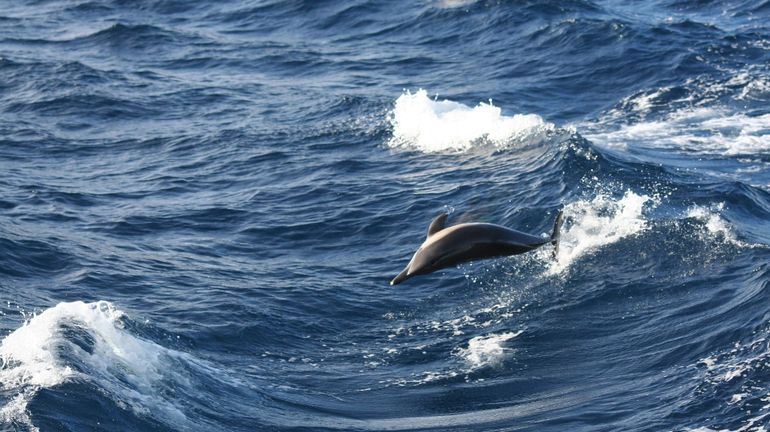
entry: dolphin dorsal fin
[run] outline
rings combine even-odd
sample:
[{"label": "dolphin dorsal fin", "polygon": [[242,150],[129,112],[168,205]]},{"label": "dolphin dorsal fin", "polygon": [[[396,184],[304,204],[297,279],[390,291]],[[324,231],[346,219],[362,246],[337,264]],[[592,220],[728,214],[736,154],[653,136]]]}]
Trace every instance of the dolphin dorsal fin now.
[{"label": "dolphin dorsal fin", "polygon": [[428,229],[427,237],[431,236],[445,228],[445,223],[449,213],[443,213],[436,217],[431,223]]}]

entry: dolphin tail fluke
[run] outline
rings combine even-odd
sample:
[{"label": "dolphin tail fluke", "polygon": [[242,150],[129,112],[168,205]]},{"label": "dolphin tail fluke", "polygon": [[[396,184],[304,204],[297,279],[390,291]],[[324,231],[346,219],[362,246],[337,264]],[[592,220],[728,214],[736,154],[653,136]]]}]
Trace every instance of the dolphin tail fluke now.
[{"label": "dolphin tail fluke", "polygon": [[560,232],[563,221],[563,209],[558,213],[554,223],[553,231],[551,237],[551,242],[554,246],[553,255],[555,259],[558,253],[560,236]]},{"label": "dolphin tail fluke", "polygon": [[407,268],[406,268],[394,278],[391,280],[390,285],[396,285],[402,282],[408,278],[409,277],[407,273],[408,273],[409,268],[407,265]]}]

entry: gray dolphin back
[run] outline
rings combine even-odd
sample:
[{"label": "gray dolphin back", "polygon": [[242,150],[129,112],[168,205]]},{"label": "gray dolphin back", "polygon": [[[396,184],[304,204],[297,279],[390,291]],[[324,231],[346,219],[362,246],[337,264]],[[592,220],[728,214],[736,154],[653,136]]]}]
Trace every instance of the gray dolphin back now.
[{"label": "gray dolphin back", "polygon": [[465,223],[446,228],[445,224],[448,214],[444,213],[435,218],[429,226],[426,240],[418,249],[405,269],[391,281],[391,285],[395,285],[414,276],[428,273],[465,262],[524,253],[551,243],[557,251],[563,214],[561,210],[556,217],[550,239],[531,235],[502,226],[488,223]]}]

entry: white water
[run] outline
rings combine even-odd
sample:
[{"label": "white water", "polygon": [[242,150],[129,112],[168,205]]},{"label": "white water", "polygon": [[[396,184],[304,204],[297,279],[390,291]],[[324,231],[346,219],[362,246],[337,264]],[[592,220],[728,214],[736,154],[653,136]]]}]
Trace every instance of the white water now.
[{"label": "white water", "polygon": [[[697,367],[706,367],[700,378],[703,382],[701,390],[724,394],[725,404],[738,406],[752,416],[734,432],[753,431],[766,431],[767,419],[770,415],[770,395],[765,387],[755,384],[765,372],[770,360],[770,348],[767,329],[755,332],[749,341],[735,342],[729,347],[699,361]],[[752,406],[752,402],[756,403],[757,399],[763,403],[761,407]],[[704,427],[695,430],[710,431],[714,429]]]},{"label": "white water", "polygon": [[697,206],[690,207],[687,211],[686,216],[691,218],[695,218],[705,224],[706,231],[702,235],[718,239],[722,239],[726,242],[741,247],[751,246],[742,241],[737,239],[734,228],[728,221],[721,216],[724,209],[724,203],[719,203],[709,207]]},{"label": "white water", "polygon": [[616,242],[624,238],[638,234],[647,228],[647,220],[643,213],[645,205],[654,205],[655,201],[647,195],[640,195],[628,190],[619,200],[606,195],[599,195],[589,200],[581,200],[568,204],[564,208],[565,222],[562,228],[558,254],[555,261],[551,258],[551,248],[543,248],[538,253],[541,260],[550,263],[549,274],[556,274],[568,269],[571,265],[585,255],[595,252],[602,247]]},{"label": "white water", "polygon": [[[0,370],[0,380],[4,391],[17,391],[18,395],[0,409],[0,421],[7,423],[13,421],[25,423],[34,430],[25,407],[39,389],[53,387],[69,380],[78,379],[90,382],[122,407],[143,415],[158,417],[182,427],[187,423],[186,417],[174,403],[161,396],[164,388],[187,387],[188,382],[180,365],[198,365],[187,354],[167,349],[149,341],[134,336],[123,327],[122,320],[125,314],[108,302],[85,303],[79,302],[61,303],[40,313],[3,339],[0,350],[3,366]],[[82,348],[84,340],[74,343],[81,331],[88,335],[87,349]]]},{"label": "white water", "polygon": [[[730,78],[718,80],[694,79],[688,80],[676,89],[669,87],[664,87],[626,97],[620,104],[622,108],[610,110],[599,121],[586,123],[579,126],[582,135],[596,144],[617,148],[637,147],[670,149],[703,154],[735,156],[766,154],[770,152],[770,114],[750,115],[748,107],[753,104],[766,102],[770,96],[770,79],[764,71],[736,70]],[[639,120],[628,123],[629,114]]]},{"label": "white water", "polygon": [[440,8],[451,9],[464,7],[469,6],[477,2],[479,0],[438,0],[436,3]]},{"label": "white water", "polygon": [[[562,229],[558,252],[555,262],[552,258],[552,248],[543,248],[537,252],[537,258],[549,265],[548,274],[557,274],[566,270],[584,256],[599,250],[605,246],[644,232],[649,226],[649,221],[645,214],[645,208],[655,208],[660,200],[628,190],[621,198],[617,199],[601,194],[589,200],[580,200],[564,206],[565,223]],[[685,211],[684,217],[696,219],[703,224],[703,230],[698,233],[703,241],[713,241],[714,239],[740,247],[755,247],[738,239],[733,225],[720,214],[724,211],[724,202],[705,207],[701,206],[692,206]]]},{"label": "white water", "polygon": [[494,366],[500,364],[506,357],[510,353],[511,349],[506,347],[504,343],[520,335],[524,331],[519,331],[473,337],[468,343],[467,348],[462,348],[458,350],[457,354],[465,360],[472,370],[488,366]]},{"label": "white water", "polygon": [[583,136],[595,143],[609,147],[626,148],[630,145],[638,145],[650,148],[668,148],[708,154],[739,155],[747,155],[770,152],[770,113],[753,117],[742,113],[732,113],[725,109],[715,108],[689,108],[674,112],[659,120],[644,121],[622,126],[616,130],[604,131],[587,131]]},{"label": "white water", "polygon": [[554,125],[544,121],[542,117],[534,114],[506,116],[502,114],[502,110],[491,103],[482,103],[472,108],[455,101],[430,99],[426,91],[421,89],[415,93],[405,92],[396,100],[391,120],[393,128],[393,136],[389,142],[390,147],[415,149],[425,152],[460,152],[469,150],[475,145],[490,143],[499,148],[542,140],[548,132],[554,130]]}]

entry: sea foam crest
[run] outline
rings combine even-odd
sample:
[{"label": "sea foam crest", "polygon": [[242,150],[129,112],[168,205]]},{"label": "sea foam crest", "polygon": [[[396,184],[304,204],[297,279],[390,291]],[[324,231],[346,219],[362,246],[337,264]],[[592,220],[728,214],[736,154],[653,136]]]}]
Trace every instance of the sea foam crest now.
[{"label": "sea foam crest", "polygon": [[740,240],[736,237],[735,229],[721,214],[724,210],[724,203],[718,203],[708,207],[700,206],[693,206],[688,209],[686,213],[686,217],[693,218],[698,220],[704,223],[707,233],[703,233],[713,238],[722,239],[728,243],[741,247],[746,247],[750,245]]},{"label": "sea foam crest", "polygon": [[184,387],[186,379],[178,371],[178,363],[191,364],[187,354],[170,350],[132,335],[122,324],[124,313],[106,301],[91,303],[77,302],[61,303],[35,316],[4,338],[0,347],[2,362],[0,381],[4,390],[18,395],[0,409],[0,421],[26,423],[34,430],[26,411],[26,404],[39,389],[53,387],[75,377],[91,382],[120,405],[141,414],[157,416],[183,425],[186,417],[171,403],[158,395],[158,386]]},{"label": "sea foam crest", "polygon": [[[590,122],[578,125],[582,136],[600,145],[622,148],[634,147],[667,149],[726,156],[764,154],[770,151],[770,116],[763,108],[770,97],[770,78],[765,71],[749,67],[733,71],[730,77],[717,79],[701,77],[691,78],[678,86],[667,86],[635,94],[623,99],[619,106],[607,112],[596,122]],[[734,106],[743,106],[737,111]]]},{"label": "sea foam crest", "polygon": [[440,8],[449,9],[459,8],[469,6],[477,2],[479,0],[439,0],[434,3]]},{"label": "sea foam crest", "polygon": [[770,148],[770,114],[751,116],[741,113],[731,113],[723,109],[715,108],[688,108],[670,114],[665,118],[659,120],[647,121],[622,126],[616,130],[604,131],[586,131],[583,135],[593,142],[611,147],[625,148],[629,145],[637,145],[645,147],[680,149],[703,153],[733,155],[743,155],[769,152]]},{"label": "sea foam crest", "polygon": [[541,257],[545,262],[550,262],[549,273],[554,274],[564,271],[579,258],[604,246],[618,241],[629,236],[635,235],[646,229],[647,221],[643,213],[645,205],[653,203],[653,199],[646,195],[640,195],[628,190],[620,199],[605,195],[599,195],[589,200],[580,200],[566,205],[564,209],[565,217],[569,218],[569,222],[562,228],[558,252],[555,261],[551,259],[551,248],[545,248],[540,251]]},{"label": "sea foam crest", "polygon": [[396,148],[413,148],[426,152],[435,152],[450,151],[459,152],[466,151],[479,143],[490,143],[497,147],[505,147],[518,143],[535,142],[543,139],[549,131],[554,130],[554,125],[544,121],[542,117],[534,114],[506,116],[502,115],[502,110],[491,103],[482,103],[472,108],[457,102],[446,100],[431,100],[425,90],[421,89],[415,93],[405,92],[396,100],[391,119],[393,130],[393,136],[389,142],[390,146]]}]

